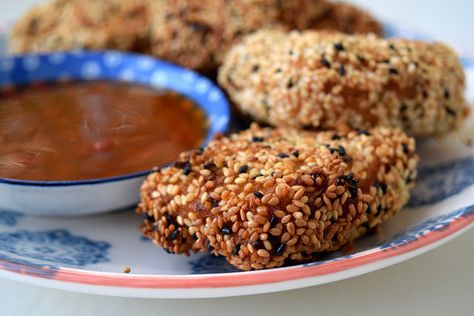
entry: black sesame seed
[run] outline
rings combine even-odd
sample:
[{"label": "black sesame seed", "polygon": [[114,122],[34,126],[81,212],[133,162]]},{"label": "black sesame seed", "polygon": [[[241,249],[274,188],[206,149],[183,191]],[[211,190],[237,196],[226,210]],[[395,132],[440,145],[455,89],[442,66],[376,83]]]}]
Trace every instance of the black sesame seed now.
[{"label": "black sesame seed", "polygon": [[338,152],[339,153],[337,148],[330,147],[328,144],[327,146],[331,154],[334,154],[332,153]]},{"label": "black sesame seed", "polygon": [[275,73],[279,73],[283,70],[281,68],[277,68],[275,71]]},{"label": "black sesame seed", "polygon": [[347,155],[343,156],[343,161],[347,163],[350,163],[352,161],[352,157],[346,154]]},{"label": "black sesame seed", "polygon": [[178,238],[179,234],[179,230],[177,229],[175,230],[170,234],[168,238],[169,238],[170,241],[172,241]]},{"label": "black sesame seed", "polygon": [[244,165],[239,168],[239,173],[246,173],[248,170],[248,165]]},{"label": "black sesame seed", "polygon": [[274,214],[273,213],[270,219],[270,222],[271,226],[269,227],[274,227],[277,223],[278,219],[276,215]]},{"label": "black sesame seed", "polygon": [[364,63],[366,60],[363,56],[359,55],[356,55],[357,58],[360,63]]},{"label": "black sesame seed", "polygon": [[358,129],[357,132],[358,135],[365,135],[370,136],[370,133],[366,130],[362,129]]},{"label": "black sesame seed", "polygon": [[385,59],[380,62],[382,63],[389,64],[390,62],[390,60],[389,59]]},{"label": "black sesame seed", "polygon": [[153,223],[155,220],[154,216],[151,216],[147,214],[145,214],[145,217],[148,222]]},{"label": "black sesame seed", "polygon": [[389,48],[393,50],[396,50],[396,48],[393,44],[389,44]]},{"label": "black sesame seed", "polygon": [[367,204],[367,206],[366,213],[369,214],[371,213],[371,208],[370,204]]},{"label": "black sesame seed", "polygon": [[342,43],[336,43],[335,42],[334,47],[338,52],[340,51],[344,51],[344,47]]},{"label": "black sesame seed", "polygon": [[258,64],[254,65],[252,68],[252,72],[258,72],[260,67]]},{"label": "black sesame seed", "polygon": [[296,157],[297,158],[298,158],[300,154],[298,150],[294,150],[296,151],[292,152],[292,155]]},{"label": "black sesame seed", "polygon": [[378,189],[380,188],[381,189],[383,194],[386,194],[387,190],[387,184],[384,184],[386,183],[376,181],[374,184],[374,186]]},{"label": "black sesame seed", "polygon": [[209,197],[209,202],[211,203],[212,207],[213,208],[217,207],[219,203],[218,201],[211,197],[210,199]]},{"label": "black sesame seed", "polygon": [[302,124],[301,127],[303,130],[310,130],[312,127],[312,125],[308,124]]},{"label": "black sesame seed", "polygon": [[358,191],[357,186],[354,187],[352,186],[348,188],[349,192],[352,195],[350,196],[354,198],[358,196]]},{"label": "black sesame seed", "polygon": [[252,243],[252,246],[256,249],[260,249],[264,248],[264,244],[262,240],[259,239],[257,240],[256,241]]},{"label": "black sesame seed", "polygon": [[283,255],[286,249],[286,245],[285,243],[281,243],[276,249],[275,251],[275,255],[279,256]]},{"label": "black sesame seed", "polygon": [[258,174],[257,175],[252,178],[255,179],[264,175],[260,173]]},{"label": "black sesame seed", "polygon": [[207,169],[212,171],[216,169],[217,167],[215,163],[211,162],[204,164],[204,169]]},{"label": "black sesame seed", "polygon": [[352,199],[353,198],[357,197],[358,193],[358,180],[354,179],[354,175],[351,171],[348,175],[342,175],[337,177],[336,182],[337,183],[345,186],[351,195]]},{"label": "black sesame seed", "polygon": [[294,53],[293,49],[292,51],[291,49],[289,52],[289,55],[293,55]]},{"label": "black sesame seed", "polygon": [[240,246],[238,243],[234,248],[232,252],[233,255],[237,255],[239,254]]},{"label": "black sesame seed", "polygon": [[444,97],[445,99],[449,99],[450,97],[450,93],[448,89],[445,89],[444,92]]},{"label": "black sesame seed", "polygon": [[282,158],[287,158],[290,156],[288,154],[284,153],[279,153],[278,152],[277,157],[284,159]]},{"label": "black sesame seed", "polygon": [[331,137],[332,140],[340,140],[341,138],[342,137],[336,134]]},{"label": "black sesame seed", "polygon": [[340,66],[338,71],[340,76],[344,76],[346,73],[346,71],[344,65],[342,65]]},{"label": "black sesame seed", "polygon": [[375,214],[377,215],[381,213],[383,209],[381,205],[379,205],[378,204],[377,209]]},{"label": "black sesame seed", "polygon": [[252,141],[255,142],[263,142],[264,140],[264,138],[262,137],[258,137],[254,136],[253,138],[252,136]]},{"label": "black sesame seed", "polygon": [[214,248],[210,243],[209,239],[206,238],[205,243],[206,246],[209,252],[211,252],[215,249]]},{"label": "black sesame seed", "polygon": [[399,73],[397,69],[395,68],[389,68],[389,73],[393,75],[398,75]]},{"label": "black sesame seed", "polygon": [[221,230],[221,233],[224,235],[230,235],[232,232],[231,228],[227,227],[223,227]]},{"label": "black sesame seed", "polygon": [[291,89],[294,85],[292,78],[291,77],[288,81],[287,86],[288,89]]},{"label": "black sesame seed", "polygon": [[450,107],[446,107],[446,111],[448,114],[448,115],[452,116],[456,116],[456,112],[452,109]]},{"label": "black sesame seed", "polygon": [[167,224],[168,226],[176,224],[175,218],[174,218],[168,214],[164,214],[166,215],[164,216],[167,222]]},{"label": "black sesame seed", "polygon": [[188,21],[187,23],[194,31],[206,34],[210,32],[212,29],[210,26],[203,23],[197,22],[190,22]]},{"label": "black sesame seed", "polygon": [[270,175],[271,175],[272,178],[275,174],[275,171],[272,171]]},{"label": "black sesame seed", "polygon": [[409,152],[409,148],[407,144],[403,143],[402,146],[403,152],[406,154],[410,153]]},{"label": "black sesame seed", "polygon": [[341,145],[339,145],[338,148],[338,153],[342,156],[346,155],[346,151],[344,147]]},{"label": "black sesame seed", "polygon": [[331,63],[324,57],[322,57],[321,61],[321,65],[327,68],[330,68],[331,67]]},{"label": "black sesame seed", "polygon": [[258,191],[255,191],[254,194],[257,198],[261,198],[265,195],[264,194]]},{"label": "black sesame seed", "polygon": [[187,163],[183,168],[183,174],[185,175],[189,175],[191,173],[192,169],[192,167],[190,163]]}]

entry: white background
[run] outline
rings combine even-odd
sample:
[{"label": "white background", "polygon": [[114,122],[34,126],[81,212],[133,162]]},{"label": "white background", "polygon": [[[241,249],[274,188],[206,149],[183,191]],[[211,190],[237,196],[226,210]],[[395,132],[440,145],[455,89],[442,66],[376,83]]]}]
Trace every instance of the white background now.
[{"label": "white background", "polygon": [[[474,229],[457,239],[433,251],[403,263],[372,273],[347,280],[311,288],[280,293],[235,298],[187,300],[130,299],[96,296],[52,290],[0,279],[0,316],[19,315],[197,315],[274,315],[278,314],[309,315],[474,315]],[[474,42],[472,38],[474,29],[474,1],[436,0],[432,1],[410,0],[385,1],[379,0],[356,0],[355,2],[367,7],[380,18],[411,26],[465,50],[474,52]],[[0,0],[0,24],[13,20],[36,0]]]}]

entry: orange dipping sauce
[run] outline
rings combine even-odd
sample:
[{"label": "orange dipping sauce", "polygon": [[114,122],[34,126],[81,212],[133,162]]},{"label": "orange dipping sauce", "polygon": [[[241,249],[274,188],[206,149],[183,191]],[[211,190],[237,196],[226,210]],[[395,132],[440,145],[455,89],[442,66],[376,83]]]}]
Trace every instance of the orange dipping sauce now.
[{"label": "orange dipping sauce", "polygon": [[134,84],[104,81],[91,81],[89,82],[63,83],[50,86],[30,87],[7,94],[0,94],[0,177],[26,180],[49,181],[90,179],[107,177],[148,170],[157,165],[173,160],[183,151],[198,147],[204,141],[207,131],[207,122],[204,112],[191,101],[174,92],[160,91]]}]

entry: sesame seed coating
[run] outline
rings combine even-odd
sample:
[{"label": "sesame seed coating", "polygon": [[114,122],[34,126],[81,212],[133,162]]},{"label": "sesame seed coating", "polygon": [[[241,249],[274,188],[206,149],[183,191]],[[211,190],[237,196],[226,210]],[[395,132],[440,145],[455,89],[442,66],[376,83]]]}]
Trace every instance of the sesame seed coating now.
[{"label": "sesame seed coating", "polygon": [[467,114],[467,107],[464,99],[465,79],[463,69],[456,54],[449,48],[441,44],[397,39],[383,39],[370,35],[351,35],[335,32],[304,31],[287,33],[280,31],[262,30],[245,38],[241,43],[234,46],[227,55],[219,71],[218,81],[239,109],[259,121],[278,126],[306,127],[332,129],[342,127],[365,129],[378,125],[401,128],[412,136],[425,137],[444,134],[459,127]]},{"label": "sesame seed coating", "polygon": [[112,49],[143,52],[147,45],[148,19],[148,0],[118,0],[108,1],[86,0],[53,0],[43,4],[35,6],[22,17],[15,25],[10,35],[10,47],[13,52],[20,53],[32,51],[50,51],[79,48],[94,49]]},{"label": "sesame seed coating", "polygon": [[351,33],[369,32],[380,33],[380,24],[366,13],[354,6],[337,4],[324,0],[236,0],[232,1],[220,0],[179,0],[109,0],[105,1],[91,0],[51,0],[45,4],[34,7],[18,22],[11,33],[10,43],[13,52],[50,51],[76,48],[97,49],[115,49],[147,53],[193,69],[208,73],[214,72],[221,63],[227,50],[244,36],[262,28],[279,28],[289,30],[295,29],[322,28],[336,29]]},{"label": "sesame seed coating", "polygon": [[[141,187],[141,201],[136,212],[146,215],[141,232],[170,253],[188,253],[192,251],[210,251],[215,254],[225,256],[230,263],[243,270],[270,268],[283,265],[285,260],[300,261],[309,259],[313,253],[336,250],[396,213],[407,201],[416,176],[417,159],[414,140],[399,130],[376,128],[362,133],[351,131],[345,133],[304,131],[291,129],[261,128],[254,124],[250,129],[227,137],[221,136],[210,142],[206,148],[182,153],[178,161],[149,175]],[[182,165],[191,164],[191,173],[184,174]]]},{"label": "sesame seed coating", "polygon": [[151,48],[153,54],[187,67],[206,72],[215,71],[222,62],[225,54],[230,47],[244,36],[262,28],[303,29],[307,28],[327,12],[331,6],[329,2],[322,0],[256,0],[246,1],[202,0],[198,1],[157,1],[152,3]]},{"label": "sesame seed coating", "polygon": [[330,6],[321,18],[317,19],[308,29],[323,30],[334,30],[350,34],[364,34],[373,33],[380,36],[382,35],[382,27],[379,22],[372,17],[369,13],[352,4],[341,2],[336,2],[331,5]]}]

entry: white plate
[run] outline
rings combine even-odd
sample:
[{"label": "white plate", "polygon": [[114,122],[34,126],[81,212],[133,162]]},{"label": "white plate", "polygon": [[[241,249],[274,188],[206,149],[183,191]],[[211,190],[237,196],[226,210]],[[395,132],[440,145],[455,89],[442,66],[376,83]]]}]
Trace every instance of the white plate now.
[{"label": "white plate", "polygon": [[[271,292],[298,288],[331,282],[376,270],[410,258],[427,251],[453,238],[473,226],[474,220],[474,148],[464,144],[474,133],[474,121],[472,117],[460,132],[442,139],[425,141],[418,144],[421,160],[418,183],[412,194],[412,201],[399,214],[383,224],[379,233],[356,240],[350,253],[337,252],[316,262],[262,271],[238,272],[221,258],[203,254],[189,256],[169,255],[139,235],[138,227],[142,219],[130,210],[99,216],[76,218],[39,218],[6,211],[0,211],[0,275],[17,280],[50,287],[89,293],[120,296],[145,297],[210,297],[244,295]],[[468,98],[472,101],[474,94],[474,60],[463,58],[468,78]],[[410,37],[410,33],[390,27],[390,32]],[[126,265],[132,269],[129,274],[122,273]]]}]

